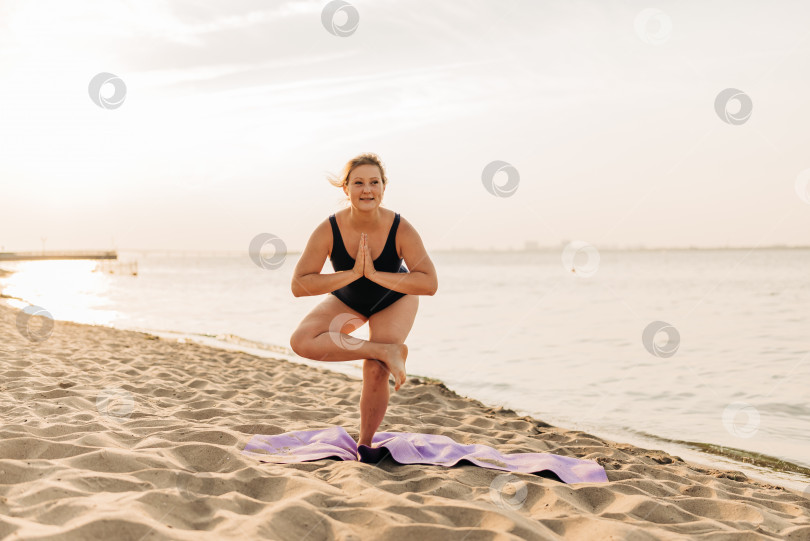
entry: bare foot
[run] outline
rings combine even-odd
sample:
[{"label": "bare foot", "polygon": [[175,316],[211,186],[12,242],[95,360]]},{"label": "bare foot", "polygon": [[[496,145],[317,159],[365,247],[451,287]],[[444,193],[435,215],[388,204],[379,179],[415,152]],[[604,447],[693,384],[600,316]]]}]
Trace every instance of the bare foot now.
[{"label": "bare foot", "polygon": [[395,391],[399,391],[400,386],[406,381],[405,363],[408,353],[408,346],[404,344],[390,344],[385,359],[381,359],[386,365],[394,377],[395,383]]}]

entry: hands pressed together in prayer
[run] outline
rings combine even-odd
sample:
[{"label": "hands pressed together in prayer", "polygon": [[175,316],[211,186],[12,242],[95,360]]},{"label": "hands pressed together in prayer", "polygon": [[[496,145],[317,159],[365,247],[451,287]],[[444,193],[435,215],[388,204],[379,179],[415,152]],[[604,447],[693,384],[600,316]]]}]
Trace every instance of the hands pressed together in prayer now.
[{"label": "hands pressed together in prayer", "polygon": [[367,233],[361,233],[359,248],[355,260],[355,264],[353,271],[356,275],[370,278],[376,271],[373,265],[373,262],[367,240]]}]

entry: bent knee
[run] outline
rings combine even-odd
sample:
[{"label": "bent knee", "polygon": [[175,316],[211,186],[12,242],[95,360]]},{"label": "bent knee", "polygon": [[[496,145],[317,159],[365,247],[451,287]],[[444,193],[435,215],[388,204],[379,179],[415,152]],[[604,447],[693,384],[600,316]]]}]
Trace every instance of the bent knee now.
[{"label": "bent knee", "polygon": [[293,333],[290,339],[290,347],[296,354],[302,357],[307,357],[308,346],[312,343],[313,337],[309,333],[298,331]]}]

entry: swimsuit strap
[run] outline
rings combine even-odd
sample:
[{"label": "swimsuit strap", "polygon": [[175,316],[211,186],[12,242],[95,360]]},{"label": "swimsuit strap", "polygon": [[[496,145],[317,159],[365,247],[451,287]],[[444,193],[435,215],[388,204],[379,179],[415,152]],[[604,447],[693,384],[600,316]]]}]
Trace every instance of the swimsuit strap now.
[{"label": "swimsuit strap", "polygon": [[349,258],[352,256],[347,252],[338,226],[336,221],[336,217],[334,213],[329,216],[329,218],[333,234],[333,240],[332,257],[336,256],[335,255],[335,251],[337,250],[342,252],[341,257],[344,255]]},{"label": "swimsuit strap", "polygon": [[395,239],[400,219],[400,214],[395,212],[395,218],[392,225],[383,250],[383,254],[388,248],[390,243],[391,244],[395,254],[396,255]]}]

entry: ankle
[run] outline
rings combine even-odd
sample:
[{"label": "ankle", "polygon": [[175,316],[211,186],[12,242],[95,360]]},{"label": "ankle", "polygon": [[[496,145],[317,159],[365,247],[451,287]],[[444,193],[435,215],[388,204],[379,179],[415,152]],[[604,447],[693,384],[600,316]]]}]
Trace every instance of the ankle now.
[{"label": "ankle", "polygon": [[387,365],[387,362],[391,355],[391,344],[372,342],[368,342],[372,346],[370,354],[367,358],[372,358],[380,361]]}]

